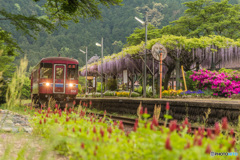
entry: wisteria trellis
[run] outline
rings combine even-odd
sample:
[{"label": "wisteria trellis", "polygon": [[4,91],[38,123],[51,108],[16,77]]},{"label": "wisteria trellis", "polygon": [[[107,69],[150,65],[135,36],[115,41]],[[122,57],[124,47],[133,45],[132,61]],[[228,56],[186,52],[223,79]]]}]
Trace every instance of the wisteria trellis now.
[{"label": "wisteria trellis", "polygon": [[[160,38],[156,39],[150,40],[147,45],[148,52],[150,52],[151,48],[156,42],[160,42],[162,44],[167,48],[168,52],[168,57],[164,60],[163,73],[165,75],[169,67],[168,65],[176,60],[176,58],[180,58],[180,63],[184,66],[185,70],[194,67],[197,61],[201,64],[202,68],[210,68],[213,53],[213,60],[217,65],[217,67],[234,68],[240,67],[239,63],[240,57],[240,42],[227,38],[219,36],[212,36],[197,38],[190,38],[179,36],[165,35]],[[135,74],[142,73],[142,61],[139,57],[137,60],[138,55],[143,54],[144,48],[142,42],[141,44],[123,49],[120,53],[105,57],[103,61],[103,72],[108,75],[117,75],[121,74],[126,69]],[[92,75],[97,73],[101,73],[101,62],[100,60],[89,65],[88,66],[88,75]],[[152,70],[152,58],[148,58],[147,63],[148,67]],[[154,66],[155,72],[154,74],[158,73],[159,64],[156,60]],[[83,77],[86,74],[85,67],[80,68],[80,73]],[[150,73],[148,70],[148,74]]]}]

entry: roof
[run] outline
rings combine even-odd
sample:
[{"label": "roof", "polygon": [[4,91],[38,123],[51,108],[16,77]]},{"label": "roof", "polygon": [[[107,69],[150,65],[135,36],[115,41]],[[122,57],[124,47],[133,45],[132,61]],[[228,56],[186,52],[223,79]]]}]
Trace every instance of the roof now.
[{"label": "roof", "polygon": [[78,63],[78,60],[72,58],[64,57],[46,57],[48,58],[43,58],[42,57],[41,62],[44,61],[53,61],[51,60],[58,61],[73,61],[77,63]]}]

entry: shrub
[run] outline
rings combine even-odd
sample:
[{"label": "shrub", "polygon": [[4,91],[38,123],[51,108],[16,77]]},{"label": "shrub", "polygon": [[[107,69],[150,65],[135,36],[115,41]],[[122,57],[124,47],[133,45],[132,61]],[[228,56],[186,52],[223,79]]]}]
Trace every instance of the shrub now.
[{"label": "shrub", "polygon": [[132,92],[131,97],[140,97],[141,95],[140,94],[136,92]]},{"label": "shrub", "polygon": [[[97,92],[101,92],[101,82],[97,82]],[[105,90],[105,85],[104,84],[102,85],[103,91],[104,93]]]},{"label": "shrub", "polygon": [[196,81],[192,81],[194,80],[189,77],[193,74],[193,71],[187,71],[186,74],[186,81],[187,89],[189,90],[196,91],[197,89],[197,82]]},{"label": "shrub", "polygon": [[115,96],[115,91],[106,91],[104,94],[104,96]]},{"label": "shrub", "polygon": [[134,92],[136,92],[140,94],[141,96],[142,94],[142,86],[137,87],[139,88],[134,88]]},{"label": "shrub", "polygon": [[117,79],[110,78],[109,80],[108,78],[107,87],[110,91],[113,91],[117,89]]},{"label": "shrub", "polygon": [[240,91],[240,73],[238,73],[234,71],[231,73],[227,73],[223,72],[221,73],[214,71],[214,72],[206,70],[201,70],[197,72],[196,71],[189,77],[194,80],[192,81],[197,81],[198,83],[198,88],[201,89],[205,89],[203,90],[210,89],[214,91],[213,95],[220,96],[231,97],[232,94],[238,94]]}]

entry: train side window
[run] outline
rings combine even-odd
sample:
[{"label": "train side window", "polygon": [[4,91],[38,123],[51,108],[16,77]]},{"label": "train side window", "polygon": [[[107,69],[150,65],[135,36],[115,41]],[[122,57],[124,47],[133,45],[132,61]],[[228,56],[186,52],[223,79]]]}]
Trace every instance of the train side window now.
[{"label": "train side window", "polygon": [[78,66],[74,64],[70,64],[72,65],[68,65],[67,74],[67,78],[71,80],[77,80],[78,78]]},{"label": "train side window", "polygon": [[63,79],[64,77],[64,75],[63,68],[56,68],[56,79]]},{"label": "train side window", "polygon": [[41,66],[40,74],[40,78],[52,78],[52,63],[42,63]]}]

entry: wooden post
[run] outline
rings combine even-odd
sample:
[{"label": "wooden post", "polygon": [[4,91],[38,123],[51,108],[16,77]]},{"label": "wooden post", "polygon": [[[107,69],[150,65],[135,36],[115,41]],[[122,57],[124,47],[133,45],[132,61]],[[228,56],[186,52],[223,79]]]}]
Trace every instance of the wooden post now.
[{"label": "wooden post", "polygon": [[154,63],[154,58],[152,58],[153,68],[152,82],[152,86],[153,98],[155,95],[155,82],[154,77],[155,79],[154,74],[155,70],[154,66],[155,68]]},{"label": "wooden post", "polygon": [[162,97],[162,48],[160,51],[160,61],[159,66],[160,80],[160,100]]},{"label": "wooden post", "polygon": [[186,80],[185,81],[185,76],[183,68],[183,65],[181,66],[183,78],[184,83],[185,91],[187,91]]}]

